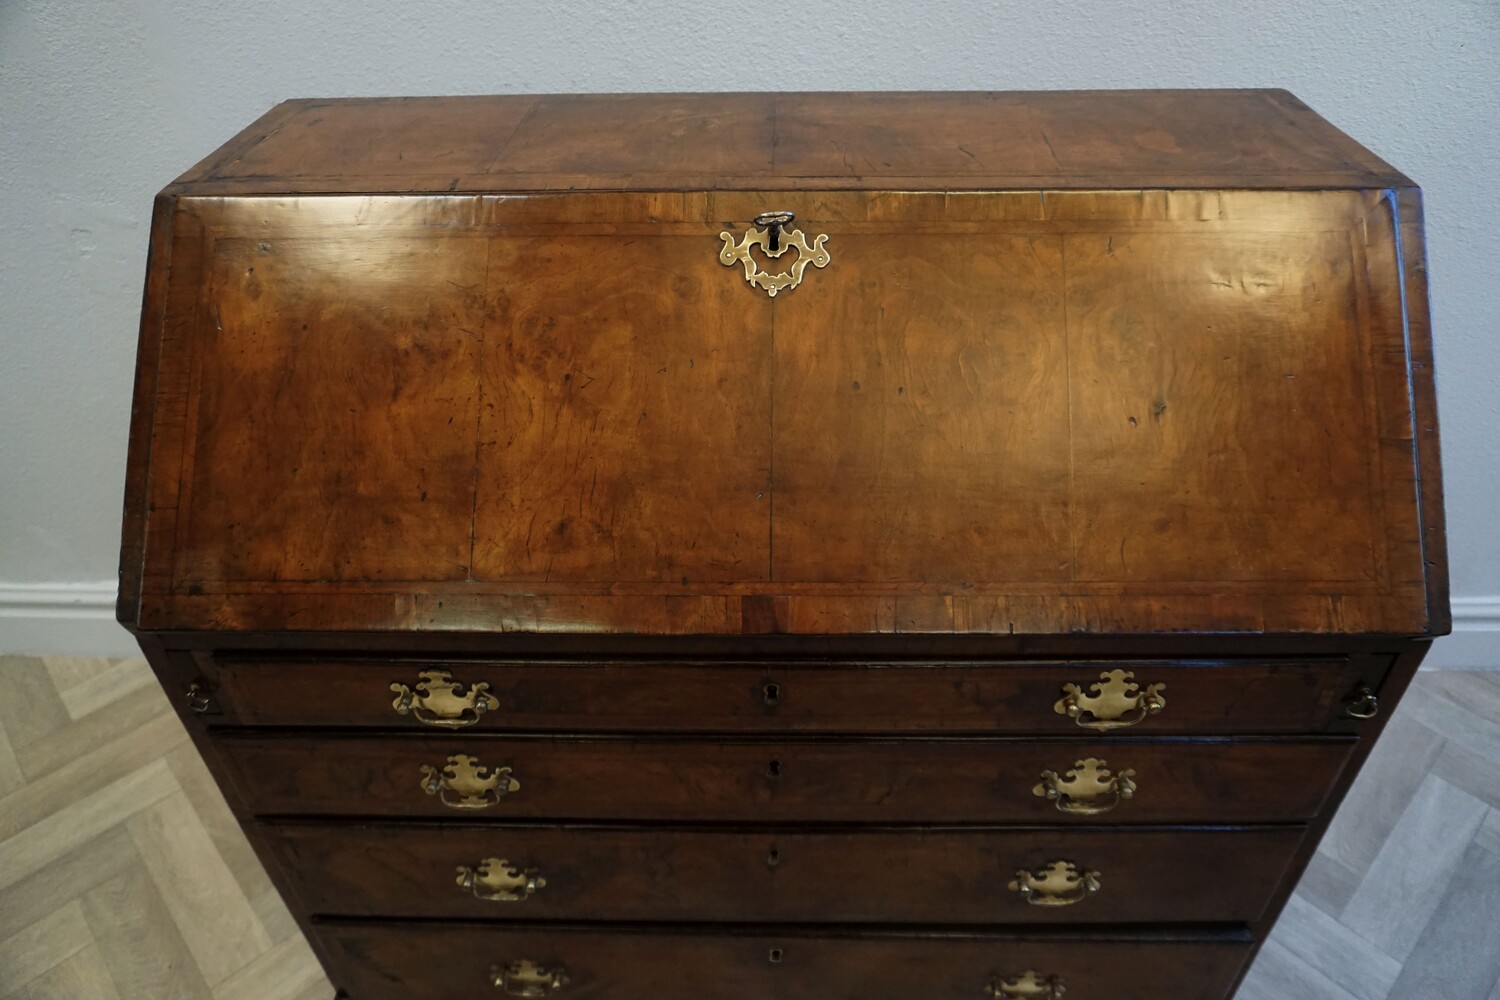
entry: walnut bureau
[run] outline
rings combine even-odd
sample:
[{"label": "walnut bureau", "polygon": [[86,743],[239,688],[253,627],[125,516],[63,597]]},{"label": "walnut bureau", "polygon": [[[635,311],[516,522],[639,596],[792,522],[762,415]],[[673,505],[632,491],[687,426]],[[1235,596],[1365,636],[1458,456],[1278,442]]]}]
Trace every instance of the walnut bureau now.
[{"label": "walnut bureau", "polygon": [[1229,997],[1432,639],[1449,628],[1420,198],[1412,183],[1282,90],[1145,92],[573,95],[293,101],[280,105],[162,191],[154,210],[132,422],[119,607],[333,981],[348,1000],[562,997],[566,1000],[1219,1000]]}]

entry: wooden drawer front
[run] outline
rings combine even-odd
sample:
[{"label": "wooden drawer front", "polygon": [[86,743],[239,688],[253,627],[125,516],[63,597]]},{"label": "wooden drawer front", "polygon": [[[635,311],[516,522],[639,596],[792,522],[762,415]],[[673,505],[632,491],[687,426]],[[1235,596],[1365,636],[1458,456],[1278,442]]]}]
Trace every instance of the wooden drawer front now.
[{"label": "wooden drawer front", "polygon": [[525,996],[523,984],[494,988],[494,973],[522,960],[566,977],[561,989],[532,994],[579,1000],[984,1000],[1008,995],[990,989],[1010,982],[1015,997],[1029,996],[1013,984],[1027,972],[1058,979],[1069,1000],[1220,1000],[1248,956],[1249,944],[1233,940],[1187,941],[1070,938],[1054,936],[825,936],[763,933],[696,934],[685,928],[676,932],[419,924],[347,925],[333,923],[319,928],[345,983],[357,1000],[458,1000],[462,998]]},{"label": "wooden drawer front", "polygon": [[[1124,719],[1140,718],[1139,724],[1108,730],[1112,734],[1302,733],[1325,730],[1359,680],[1360,668],[1347,659],[1242,662],[1039,662],[883,664],[716,664],[505,662],[232,660],[218,664],[219,697],[230,720],[252,725],[368,726],[506,731],[758,731],[1035,733],[1096,738],[1101,734],[1057,709],[1073,684],[1085,698],[1108,671],[1129,671],[1142,691],[1156,684],[1166,705],[1154,715],[1141,710],[1126,713]],[[445,675],[426,682],[463,685],[443,697],[434,711],[422,707],[424,673]]]},{"label": "wooden drawer front", "polygon": [[[1261,914],[1303,833],[1300,828],[1131,832],[1032,830],[1017,831],[804,833],[789,830],[752,833],[561,827],[426,827],[290,824],[273,829],[271,839],[286,862],[311,913],[358,916],[655,921],[780,921],[951,924],[1253,921]],[[1008,886],[1021,870],[1039,872],[1061,860],[1098,874],[1099,890],[1072,905],[1034,905]],[[507,866],[543,878],[532,890],[498,888],[497,892],[522,895],[520,900],[487,900],[459,884],[461,867],[479,870],[488,858],[495,877]]]},{"label": "wooden drawer front", "polygon": [[324,737],[314,745],[304,738],[232,733],[221,737],[218,746],[252,809],[259,814],[630,821],[1091,824],[1272,822],[1312,818],[1343,766],[1353,741],[1333,738],[1293,742],[1209,740],[1100,742],[981,740],[950,741],[708,742],[677,739],[569,739],[538,737]]}]

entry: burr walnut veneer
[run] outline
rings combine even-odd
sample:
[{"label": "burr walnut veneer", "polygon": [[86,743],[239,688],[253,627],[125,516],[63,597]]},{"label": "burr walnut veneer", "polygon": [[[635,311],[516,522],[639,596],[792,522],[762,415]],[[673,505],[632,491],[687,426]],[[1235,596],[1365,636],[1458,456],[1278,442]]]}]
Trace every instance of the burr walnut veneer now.
[{"label": "burr walnut veneer", "polygon": [[1280,90],[1122,93],[648,94],[293,101],[278,106],[162,192],[154,213],[132,427],[119,606],[337,987],[351,1000],[440,1000],[500,996],[627,1000],[1221,1000],[1229,996],[1448,611],[1419,193],[1412,183]]}]

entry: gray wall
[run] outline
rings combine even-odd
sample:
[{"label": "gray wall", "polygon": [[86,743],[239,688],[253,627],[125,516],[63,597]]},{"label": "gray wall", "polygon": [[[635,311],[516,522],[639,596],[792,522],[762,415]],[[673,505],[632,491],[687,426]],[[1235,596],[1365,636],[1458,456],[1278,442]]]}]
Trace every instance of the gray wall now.
[{"label": "gray wall", "polygon": [[74,0],[0,0],[0,603],[9,609],[13,646],[27,608],[48,607],[64,623],[70,592],[85,604],[104,599],[115,564],[133,353],[151,197],[158,188],[277,101],[296,96],[622,90],[955,89],[1284,86],[1422,184],[1426,192],[1454,589],[1466,619],[1500,626],[1500,534],[1495,525],[1500,358],[1492,319],[1500,312],[1500,214],[1493,188],[1500,177],[1500,1],[1480,0],[1339,4],[1316,0],[1228,3],[1216,0],[919,4],[910,0],[799,0],[715,5],[653,0],[519,4],[478,0],[331,0],[81,2]]}]

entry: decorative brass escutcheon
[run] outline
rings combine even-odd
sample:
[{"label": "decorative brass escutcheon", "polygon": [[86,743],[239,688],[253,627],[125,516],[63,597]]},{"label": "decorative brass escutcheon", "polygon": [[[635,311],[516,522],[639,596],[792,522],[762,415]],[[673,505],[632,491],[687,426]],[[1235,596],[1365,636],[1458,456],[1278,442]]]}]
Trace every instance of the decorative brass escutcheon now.
[{"label": "decorative brass escutcheon", "polygon": [[[809,264],[823,269],[832,259],[825,245],[828,238],[826,234],[815,237],[810,245],[801,230],[783,230],[794,220],[794,213],[787,211],[761,213],[754,218],[754,224],[736,244],[734,233],[724,232],[719,235],[724,244],[719,255],[720,263],[728,267],[740,262],[743,266],[745,280],[753,287],[761,287],[773,298],[784,289],[798,287]],[[799,255],[789,271],[773,274],[760,270],[751,254],[751,246],[758,246],[772,259],[778,258],[789,249],[795,248]]]},{"label": "decorative brass escutcheon", "polygon": [[485,712],[494,711],[498,706],[496,699],[487,693],[489,685],[484,682],[473,684],[466,693],[461,683],[453,681],[450,673],[442,670],[419,671],[420,680],[415,686],[415,691],[404,684],[392,683],[389,690],[398,694],[392,705],[399,715],[413,714],[420,722],[430,726],[445,728],[460,728],[476,724]]},{"label": "decorative brass escutcheon", "polygon": [[480,900],[498,902],[523,902],[548,884],[537,869],[517,867],[504,858],[488,858],[481,861],[477,867],[459,866],[456,884]]},{"label": "decorative brass escutcheon", "polygon": [[1079,815],[1094,815],[1111,811],[1121,801],[1132,797],[1137,787],[1132,780],[1134,770],[1124,770],[1116,774],[1109,771],[1106,760],[1098,758],[1077,760],[1064,779],[1052,770],[1041,771],[1041,782],[1033,787],[1033,794],[1053,801],[1059,811]]},{"label": "decorative brass escutcheon", "polygon": [[493,966],[491,970],[491,982],[493,986],[504,991],[509,996],[536,998],[550,996],[568,984],[569,980],[565,969],[559,966],[549,968],[528,960],[517,960],[504,965]]},{"label": "decorative brass escutcheon", "polygon": [[1074,905],[1100,890],[1100,872],[1086,870],[1080,871],[1076,865],[1067,861],[1059,860],[1051,863],[1039,872],[1033,872],[1022,869],[1017,871],[1015,879],[1008,884],[1009,890],[1018,892],[1029,905],[1053,907]]},{"label": "decorative brass escutcheon", "polygon": [[1066,991],[1066,983],[1061,977],[1053,975],[1044,975],[1033,970],[1028,970],[1018,976],[1010,977],[994,977],[986,989],[985,994],[998,1000],[1061,1000]]},{"label": "decorative brass escutcheon", "polygon": [[1119,668],[1101,673],[1099,681],[1089,685],[1090,694],[1085,694],[1077,684],[1069,683],[1062,685],[1063,697],[1054,704],[1054,712],[1072,717],[1080,727],[1101,730],[1129,727],[1162,710],[1167,702],[1161,694],[1166,684],[1151,684],[1143,692],[1133,679],[1134,673]]},{"label": "decorative brass escutcheon", "polygon": [[421,766],[421,788],[427,795],[437,795],[444,806],[459,810],[482,810],[499,803],[505,796],[519,790],[521,784],[511,776],[511,767],[487,768],[479,765],[476,757],[459,754],[448,756],[446,765],[441,771],[429,765]]}]

